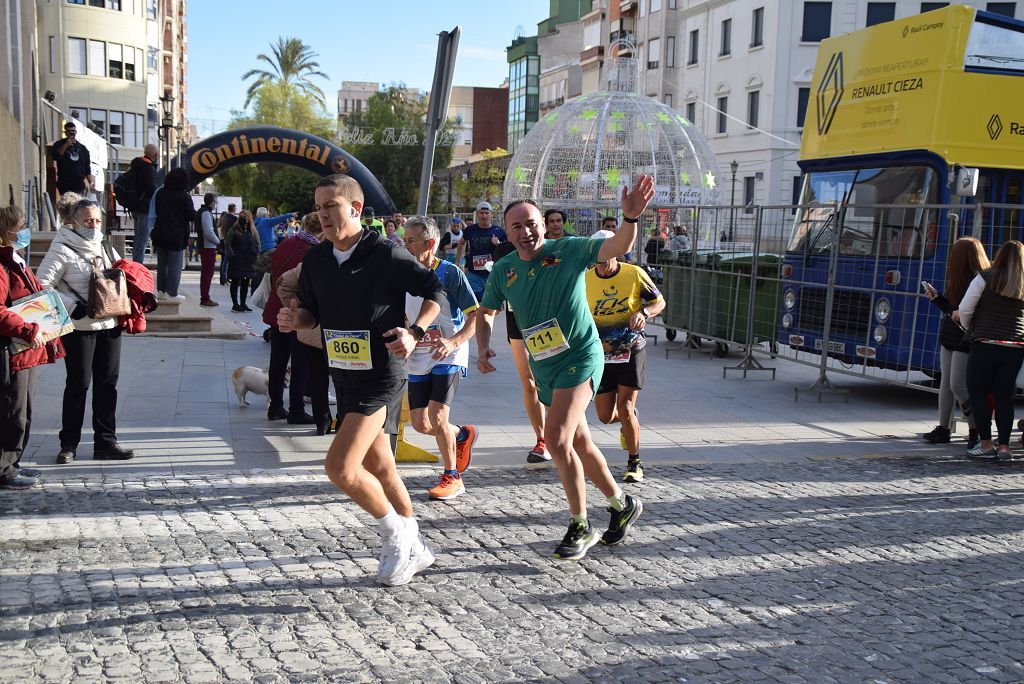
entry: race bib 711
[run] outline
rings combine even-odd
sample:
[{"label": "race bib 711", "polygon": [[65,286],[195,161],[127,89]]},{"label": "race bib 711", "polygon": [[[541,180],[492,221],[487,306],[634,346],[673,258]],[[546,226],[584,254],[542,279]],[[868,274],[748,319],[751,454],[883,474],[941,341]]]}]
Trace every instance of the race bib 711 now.
[{"label": "race bib 711", "polygon": [[551,319],[542,323],[523,330],[523,336],[528,350],[535,362],[557,355],[567,350],[569,346],[556,319]]}]

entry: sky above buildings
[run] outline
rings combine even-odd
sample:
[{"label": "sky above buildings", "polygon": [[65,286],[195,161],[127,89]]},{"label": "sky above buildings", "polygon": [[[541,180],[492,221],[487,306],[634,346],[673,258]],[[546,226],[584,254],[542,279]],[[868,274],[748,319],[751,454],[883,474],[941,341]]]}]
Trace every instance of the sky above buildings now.
[{"label": "sky above buildings", "polygon": [[269,52],[279,36],[299,38],[318,54],[321,69],[331,80],[316,80],[325,94],[329,113],[336,114],[336,93],[342,81],[404,82],[407,86],[427,90],[432,83],[438,33],[462,26],[454,85],[498,87],[507,75],[505,49],[521,25],[525,35],[536,35],[536,24],[548,17],[549,0],[519,0],[499,3],[492,0],[381,0],[368,2],[349,0],[293,0],[286,2],[263,0],[191,0],[188,4],[188,115],[202,137],[223,129],[231,117],[231,111],[242,108],[247,85],[241,79],[243,73],[258,66],[256,55]]}]

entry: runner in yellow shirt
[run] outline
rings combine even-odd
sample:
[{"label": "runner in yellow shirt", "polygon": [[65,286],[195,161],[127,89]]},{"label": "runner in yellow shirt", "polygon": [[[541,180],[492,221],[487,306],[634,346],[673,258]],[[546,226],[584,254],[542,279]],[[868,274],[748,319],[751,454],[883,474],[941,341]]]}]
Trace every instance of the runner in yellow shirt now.
[{"label": "runner in yellow shirt", "polygon": [[[604,423],[621,422],[620,442],[629,455],[624,482],[641,482],[644,476],[639,454],[639,424],[635,410],[638,393],[644,384],[646,351],[646,338],[644,331],[647,319],[660,313],[665,307],[665,299],[643,268],[612,258],[598,263],[586,275],[587,300],[596,324],[604,352],[604,370],[595,400],[597,416]],[[603,229],[591,236],[598,239],[611,237],[615,234]]]}]

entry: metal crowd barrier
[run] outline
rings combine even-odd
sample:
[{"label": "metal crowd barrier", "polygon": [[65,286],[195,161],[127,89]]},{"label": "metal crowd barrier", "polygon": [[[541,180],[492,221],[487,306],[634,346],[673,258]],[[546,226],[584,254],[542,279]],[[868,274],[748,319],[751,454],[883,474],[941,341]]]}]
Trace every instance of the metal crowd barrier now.
[{"label": "metal crowd barrier", "polygon": [[[828,377],[835,373],[936,392],[939,365],[938,331],[943,314],[923,296],[921,281],[931,282],[941,293],[945,290],[946,256],[956,238],[972,234],[982,240],[991,258],[1005,240],[1021,238],[1020,205],[880,205],[861,206],[829,204],[812,206],[686,207],[691,242],[688,249],[663,251],[658,265],[668,306],[661,318],[671,340],[677,331],[686,335],[684,343],[671,349],[700,349],[710,341],[713,356],[726,357],[733,345],[743,351],[740,362],[723,368],[723,373],[775,372],[764,364],[765,359],[781,359],[819,368],[818,380],[805,390],[818,395],[836,391]],[[651,212],[683,212],[683,207],[661,207]],[[795,231],[795,216],[805,217]]]}]

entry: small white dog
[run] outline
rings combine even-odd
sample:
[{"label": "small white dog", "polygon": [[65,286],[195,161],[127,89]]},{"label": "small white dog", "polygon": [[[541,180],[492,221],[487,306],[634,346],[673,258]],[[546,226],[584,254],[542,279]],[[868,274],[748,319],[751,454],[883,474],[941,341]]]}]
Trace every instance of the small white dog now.
[{"label": "small white dog", "polygon": [[[260,394],[269,397],[269,370],[250,366],[243,366],[235,369],[232,374],[232,383],[241,407],[249,406],[250,402],[246,398],[246,393]],[[288,385],[290,377],[290,365],[285,371],[285,385]]]}]

